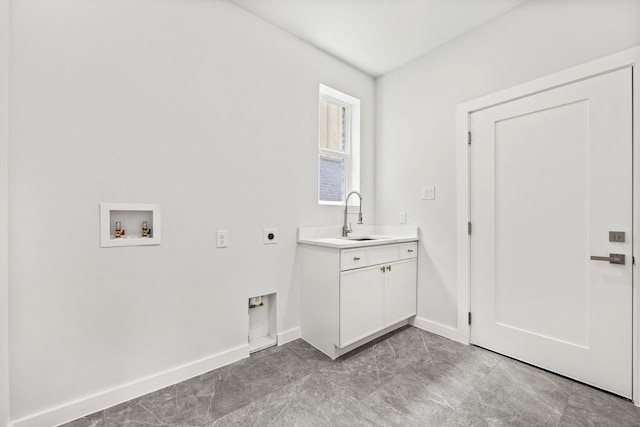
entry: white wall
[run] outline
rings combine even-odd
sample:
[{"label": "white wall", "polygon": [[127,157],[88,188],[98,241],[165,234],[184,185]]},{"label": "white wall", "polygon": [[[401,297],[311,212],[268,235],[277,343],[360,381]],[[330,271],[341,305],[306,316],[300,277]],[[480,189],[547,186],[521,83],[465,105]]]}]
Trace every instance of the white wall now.
[{"label": "white wall", "polygon": [[[317,206],[317,169],[318,85],[322,82],[362,100],[362,184],[365,218],[373,223],[373,186],[374,80],[222,0],[23,0],[12,3],[12,75],[10,169],[10,316],[11,418],[16,419],[246,344],[248,331],[247,298],[277,291],[278,327],[280,333],[299,326],[298,285],[295,278],[296,227],[304,225],[342,224],[341,207]],[[99,248],[99,202],[160,203],[163,225],[161,247]],[[262,228],[277,227],[281,233],[279,245],[262,245]],[[230,248],[215,249],[215,229],[229,229]]]},{"label": "white wall", "polygon": [[[640,44],[640,1],[529,1],[489,22],[377,80],[376,141],[376,218],[381,223],[397,223],[399,211],[406,210],[408,222],[422,228],[422,246],[419,256],[419,291],[418,314],[420,325],[442,334],[457,338],[457,288],[456,161],[455,126],[457,104]],[[425,185],[436,185],[436,201],[421,201],[420,188]]]},{"label": "white wall", "polygon": [[9,381],[8,360],[9,356],[8,349],[8,239],[7,235],[8,207],[8,143],[9,139],[8,126],[8,110],[9,102],[8,98],[9,60],[9,0],[0,0],[0,426],[5,426],[9,418]]}]

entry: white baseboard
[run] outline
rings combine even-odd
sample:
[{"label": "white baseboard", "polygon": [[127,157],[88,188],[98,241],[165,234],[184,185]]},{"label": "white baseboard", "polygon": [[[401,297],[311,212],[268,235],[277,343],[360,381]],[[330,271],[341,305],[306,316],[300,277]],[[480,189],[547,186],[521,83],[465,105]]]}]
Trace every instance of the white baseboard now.
[{"label": "white baseboard", "polygon": [[249,348],[248,344],[220,353],[138,380],[125,384],[54,407],[10,422],[8,427],[31,427],[56,426],[93,413],[188,379],[240,360],[249,356]]},{"label": "white baseboard", "polygon": [[301,337],[301,331],[300,327],[296,327],[283,332],[277,334],[278,344],[278,345],[282,345],[295,340]]},{"label": "white baseboard", "polygon": [[418,328],[426,331],[431,332],[449,339],[465,344],[469,344],[468,340],[463,335],[463,333],[456,328],[433,321],[420,317],[416,316],[410,323],[414,326]]}]

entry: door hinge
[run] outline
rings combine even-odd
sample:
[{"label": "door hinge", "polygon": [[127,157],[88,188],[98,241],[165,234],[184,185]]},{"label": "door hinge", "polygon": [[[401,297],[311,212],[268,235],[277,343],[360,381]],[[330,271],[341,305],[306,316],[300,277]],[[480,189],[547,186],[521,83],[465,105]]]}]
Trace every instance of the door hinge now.
[{"label": "door hinge", "polygon": [[471,145],[472,137],[472,135],[470,131],[468,131],[468,144]]},{"label": "door hinge", "polygon": [[468,312],[468,325],[471,325],[472,321],[472,316],[471,312]]},{"label": "door hinge", "polygon": [[468,222],[468,235],[471,235],[472,233],[472,223],[470,222]]}]

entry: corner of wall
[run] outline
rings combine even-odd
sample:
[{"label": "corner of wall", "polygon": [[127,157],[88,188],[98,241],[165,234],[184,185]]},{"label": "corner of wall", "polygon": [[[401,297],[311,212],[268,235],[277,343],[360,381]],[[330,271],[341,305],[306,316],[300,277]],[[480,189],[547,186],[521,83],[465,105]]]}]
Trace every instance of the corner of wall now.
[{"label": "corner of wall", "polygon": [[9,102],[8,96],[9,92],[9,0],[0,0],[0,302],[0,426],[9,424],[9,384],[8,355],[8,228],[8,154],[9,132],[8,128]]}]

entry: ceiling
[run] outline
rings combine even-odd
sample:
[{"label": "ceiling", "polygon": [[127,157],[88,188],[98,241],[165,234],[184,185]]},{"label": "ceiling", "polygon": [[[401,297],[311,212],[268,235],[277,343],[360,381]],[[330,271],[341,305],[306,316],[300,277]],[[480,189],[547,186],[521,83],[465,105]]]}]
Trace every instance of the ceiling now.
[{"label": "ceiling", "polygon": [[236,5],[258,16],[309,43],[375,77],[382,75],[461,35],[524,2],[526,0],[228,0]]}]

